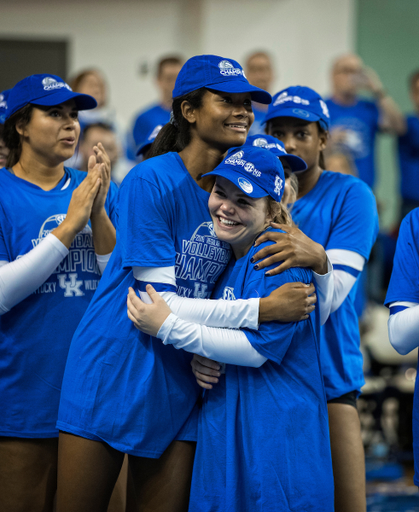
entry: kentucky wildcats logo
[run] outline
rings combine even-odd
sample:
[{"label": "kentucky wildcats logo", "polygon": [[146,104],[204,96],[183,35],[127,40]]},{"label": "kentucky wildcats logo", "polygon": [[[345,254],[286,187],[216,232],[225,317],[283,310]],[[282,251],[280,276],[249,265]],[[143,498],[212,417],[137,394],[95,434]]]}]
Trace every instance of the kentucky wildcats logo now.
[{"label": "kentucky wildcats logo", "polygon": [[76,273],[71,273],[69,274],[61,274],[57,275],[58,280],[60,288],[65,289],[64,296],[65,297],[81,296],[86,295],[80,289],[83,284],[83,280],[77,280],[78,274]]},{"label": "kentucky wildcats logo", "polygon": [[236,300],[236,298],[234,294],[234,289],[235,288],[226,286],[224,289],[223,294],[223,300]]},{"label": "kentucky wildcats logo", "polygon": [[235,68],[232,63],[227,60],[223,60],[219,62],[218,66],[220,70],[220,73],[224,76],[236,76],[241,75],[245,77],[244,71],[240,68]]},{"label": "kentucky wildcats logo", "polygon": [[45,77],[42,81],[43,89],[47,91],[53,90],[56,89],[66,88],[71,91],[72,90],[69,85],[63,82],[58,82],[54,79],[50,77]]},{"label": "kentucky wildcats logo", "polygon": [[329,118],[330,118],[330,116],[328,108],[326,104],[323,100],[320,100],[320,104],[324,115]]},{"label": "kentucky wildcats logo", "polygon": [[283,180],[278,176],[276,176],[275,181],[274,188],[274,192],[279,195],[280,195],[281,191],[283,187]]}]

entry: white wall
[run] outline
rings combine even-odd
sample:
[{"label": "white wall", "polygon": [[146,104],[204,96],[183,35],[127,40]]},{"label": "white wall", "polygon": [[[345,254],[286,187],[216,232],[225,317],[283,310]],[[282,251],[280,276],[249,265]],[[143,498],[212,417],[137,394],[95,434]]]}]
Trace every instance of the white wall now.
[{"label": "white wall", "polygon": [[278,74],[274,90],[293,84],[309,85],[323,93],[327,93],[329,61],[338,54],[354,48],[354,0],[100,0],[0,0],[0,37],[66,37],[71,43],[70,74],[82,68],[93,66],[102,69],[108,80],[111,92],[111,103],[115,106],[121,124],[126,126],[136,111],[156,99],[152,73],[145,76],[139,75],[139,65],[144,62],[152,66],[159,57],[168,53],[182,52],[187,58],[199,52],[214,53],[241,61],[253,49],[268,49],[273,55]]}]

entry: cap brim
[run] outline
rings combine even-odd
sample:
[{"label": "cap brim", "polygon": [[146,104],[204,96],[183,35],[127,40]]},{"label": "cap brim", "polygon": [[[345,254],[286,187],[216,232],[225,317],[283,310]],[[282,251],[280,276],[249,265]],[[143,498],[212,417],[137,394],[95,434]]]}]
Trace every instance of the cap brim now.
[{"label": "cap brim", "polygon": [[[230,181],[231,182],[244,193],[248,196],[254,198],[259,198],[264,197],[269,195],[267,191],[263,189],[252,180],[249,176],[243,177],[243,175],[236,172],[232,170],[225,168],[226,169],[221,169],[204,174],[203,176],[220,176]],[[252,190],[247,189],[246,191],[240,183],[240,179],[244,180],[251,183]]]},{"label": "cap brim", "polygon": [[61,89],[51,93],[41,98],[36,99],[29,102],[31,104],[43,106],[51,106],[58,105],[70,100],[74,99],[76,106],[78,110],[88,110],[97,107],[97,103],[95,99],[91,96],[84,94],[77,93],[70,91],[67,89]]},{"label": "cap brim", "polygon": [[204,88],[210,89],[221,92],[236,93],[250,93],[253,101],[264,104],[270,104],[272,101],[272,96],[268,92],[254,86],[243,80],[230,80],[232,81],[210,84],[206,84]]},{"label": "cap brim", "polygon": [[300,119],[309,122],[316,122],[320,120],[320,116],[319,116],[301,108],[295,107],[290,108],[284,108],[272,109],[272,111],[267,113],[263,121],[263,124],[272,119],[280,117],[291,117]]},{"label": "cap brim", "polygon": [[301,158],[295,155],[288,154],[284,154],[279,156],[279,158],[284,160],[288,162],[293,172],[303,171],[307,169],[307,165],[305,161]]}]

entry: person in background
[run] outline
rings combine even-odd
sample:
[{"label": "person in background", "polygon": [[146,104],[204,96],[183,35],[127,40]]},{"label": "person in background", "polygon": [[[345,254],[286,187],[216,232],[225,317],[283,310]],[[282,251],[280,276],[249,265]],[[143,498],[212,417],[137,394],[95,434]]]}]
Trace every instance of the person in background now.
[{"label": "person in background", "polygon": [[9,150],[5,144],[3,137],[4,125],[5,120],[7,111],[7,100],[11,89],[4,91],[0,93],[0,168],[5,167],[6,163],[9,152]]},{"label": "person in background", "polygon": [[[263,89],[269,92],[271,90],[274,77],[273,67],[271,58],[268,52],[264,51],[256,51],[249,55],[246,60],[245,67],[245,73],[250,83],[255,86]],[[255,120],[250,130],[249,135],[255,135],[263,132],[262,123],[267,111],[267,106],[253,101],[252,106],[255,117]]]},{"label": "person in background", "polygon": [[137,158],[138,157],[142,157],[143,160],[147,160],[152,144],[156,138],[158,134],[163,127],[163,125],[156,125],[150,132],[143,144],[141,144],[136,153]]},{"label": "person in background", "polygon": [[109,106],[108,89],[105,78],[100,70],[93,68],[88,68],[78,73],[69,83],[73,91],[82,94],[87,94],[95,98],[97,103],[97,107],[88,112],[81,113],[79,121],[82,132],[87,125],[100,122],[111,125],[114,130],[116,130],[116,119],[115,110]]},{"label": "person in background", "polygon": [[127,136],[127,158],[136,162],[136,151],[138,147],[144,143],[151,130],[158,124],[164,125],[169,122],[172,103],[172,92],[174,88],[177,76],[184,62],[183,58],[177,55],[171,55],[160,59],[157,66],[156,83],[159,93],[159,98],[158,102],[148,107],[137,114],[135,120],[131,129]]},{"label": "person in background", "polygon": [[111,179],[119,186],[130,169],[130,163],[122,157],[122,150],[117,135],[111,125],[103,123],[94,123],[86,126],[82,134],[79,147],[80,169],[87,172],[89,159],[94,153],[94,148],[100,142],[103,146],[109,157],[111,165]]},{"label": "person in background", "polygon": [[398,153],[401,181],[401,195],[402,199],[401,210],[401,220],[413,209],[419,207],[419,68],[410,75],[409,80],[410,97],[415,111],[406,117],[406,130],[398,137]]},{"label": "person in background", "polygon": [[[375,182],[375,167],[374,150],[376,134],[380,131],[396,134],[402,134],[405,130],[405,123],[402,115],[397,105],[384,88],[377,74],[371,69],[364,66],[362,60],[356,54],[347,54],[337,58],[334,62],[332,68],[332,97],[326,100],[331,120],[330,143],[345,146],[352,156],[358,171],[358,176],[373,189]],[[372,94],[373,100],[361,99],[357,94],[363,89]]]}]

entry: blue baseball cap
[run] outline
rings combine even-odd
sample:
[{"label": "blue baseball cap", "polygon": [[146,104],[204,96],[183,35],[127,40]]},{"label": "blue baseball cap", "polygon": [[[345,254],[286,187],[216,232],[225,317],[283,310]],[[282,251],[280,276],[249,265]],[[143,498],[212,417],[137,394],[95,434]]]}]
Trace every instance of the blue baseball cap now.
[{"label": "blue baseball cap", "polygon": [[8,99],[11,89],[7,89],[0,93],[0,124],[4,124],[8,107]]},{"label": "blue baseball cap", "polygon": [[6,117],[7,119],[16,112],[28,104],[47,106],[52,106],[61,104],[69,100],[74,99],[78,110],[87,110],[95,108],[97,104],[96,100],[91,96],[84,94],[74,93],[68,84],[63,81],[60,77],[54,75],[44,74],[36,74],[27,77],[20,81],[11,89],[8,100],[8,107]]},{"label": "blue baseball cap", "polygon": [[264,197],[269,195],[276,201],[280,201],[283,194],[285,180],[283,167],[280,161],[273,153],[263,148],[251,146],[243,146],[232,148],[226,158],[211,172],[202,176],[220,176],[227,179],[244,192],[247,196],[254,198]]},{"label": "blue baseball cap", "polygon": [[285,149],[284,144],[273,136],[264,134],[256,134],[258,135],[248,136],[244,145],[245,146],[251,146],[263,148],[268,150],[289,164],[293,172],[307,170],[307,165],[303,159],[295,155],[288,154]]},{"label": "blue baseball cap", "polygon": [[157,125],[151,130],[145,140],[140,144],[136,153],[136,156],[143,155],[149,149],[156,138],[161,129],[162,129],[163,125]]},{"label": "blue baseball cap", "polygon": [[274,95],[272,103],[269,105],[268,110],[263,122],[265,123],[273,118],[282,117],[292,117],[301,119],[310,122],[319,122],[323,129],[329,130],[330,118],[328,107],[320,95],[311,88],[303,86],[292,86]]},{"label": "blue baseball cap", "polygon": [[260,103],[267,104],[271,103],[272,99],[271,95],[266,91],[254,86],[249,83],[241,66],[237,61],[214,55],[201,55],[190,58],[183,66],[178,74],[173,92],[173,98],[179,97],[203,87],[217,91],[229,93],[250,93],[252,100]]}]

